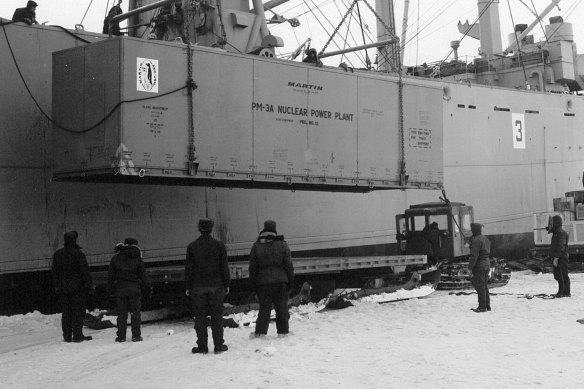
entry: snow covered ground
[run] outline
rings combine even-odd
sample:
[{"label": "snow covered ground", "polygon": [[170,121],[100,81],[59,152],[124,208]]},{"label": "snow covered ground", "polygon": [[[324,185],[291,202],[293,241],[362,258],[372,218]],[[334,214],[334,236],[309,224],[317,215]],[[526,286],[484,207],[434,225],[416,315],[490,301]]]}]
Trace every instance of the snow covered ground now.
[{"label": "snow covered ground", "polygon": [[230,350],[222,354],[194,355],[190,353],[196,339],[192,321],[188,320],[143,325],[144,343],[114,343],[115,329],[85,330],[94,340],[77,344],[63,343],[60,334],[60,315],[43,316],[37,313],[0,318],[0,388],[346,388],[584,388],[584,326],[575,321],[584,317],[584,274],[571,274],[573,298],[553,299],[529,298],[538,293],[554,293],[557,287],[552,275],[516,272],[507,286],[491,290],[492,312],[476,314],[468,309],[478,306],[476,294],[458,295],[438,291],[428,297],[380,305],[370,298],[346,309],[321,313],[293,314],[289,325],[294,335],[277,339],[273,322],[265,339],[249,339],[250,327],[225,328],[225,338]]}]

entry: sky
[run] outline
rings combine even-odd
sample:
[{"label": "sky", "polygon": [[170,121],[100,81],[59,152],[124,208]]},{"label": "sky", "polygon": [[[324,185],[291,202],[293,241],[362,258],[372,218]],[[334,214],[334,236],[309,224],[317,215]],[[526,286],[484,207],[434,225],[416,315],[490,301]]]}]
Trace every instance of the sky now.
[{"label": "sky", "polygon": [[191,318],[142,325],[143,342],[114,343],[116,328],[83,331],[94,340],[77,344],[63,342],[60,333],[60,314],[42,316],[39,312],[0,318],[0,387],[9,389],[32,388],[54,389],[69,388],[92,389],[142,388],[146,389],[229,388],[351,388],[435,389],[549,388],[580,389],[584,380],[582,365],[584,325],[578,322],[584,315],[584,273],[572,273],[572,298],[538,299],[537,294],[555,294],[557,286],[552,273],[514,272],[507,286],[491,289],[491,312],[475,313],[469,309],[477,306],[477,294],[469,291],[459,295],[453,292],[437,291],[424,298],[381,304],[372,296],[354,302],[354,306],[343,309],[317,312],[309,309],[291,311],[290,328],[293,334],[282,338],[276,336],[275,322],[270,322],[267,338],[249,339],[254,325],[225,329],[224,338],[230,350],[221,354],[195,355],[191,353],[196,337]]},{"label": "sky", "polygon": [[[458,57],[462,59],[475,57],[478,52],[478,41],[468,36],[462,39],[457,27],[458,21],[474,23],[478,15],[476,0],[410,0],[409,5],[408,29],[404,59],[404,64],[409,65],[441,61],[446,58],[452,59],[450,40],[461,40]],[[332,31],[345,11],[344,4],[349,4],[350,0],[293,0],[276,9],[289,17],[298,17],[302,25],[294,29],[288,24],[270,26],[272,34],[283,37],[287,48],[278,51],[280,55],[292,52],[309,36],[313,39],[312,46],[320,50],[329,38],[320,24],[324,25],[328,32]],[[72,28],[77,24],[83,24],[86,30],[100,32],[106,11],[112,5],[113,0],[38,0],[37,21]],[[534,6],[539,14],[552,0],[499,0],[499,10],[501,22],[503,45],[505,46],[514,24],[529,24],[536,19],[528,9]],[[584,0],[563,0],[559,2],[560,11],[556,8],[544,19],[546,24],[550,16],[563,16],[566,22],[584,21]],[[27,0],[0,0],[0,16],[10,19],[15,8],[25,6]],[[374,16],[361,0],[359,9],[369,29],[371,36],[375,36],[376,25]],[[404,1],[396,1],[395,6],[395,18],[397,35],[401,38]],[[322,14],[309,10],[314,3],[325,3]],[[575,36],[576,44],[584,51],[584,33]],[[362,44],[361,32],[355,29],[353,45]],[[533,32],[536,42],[543,38],[542,28],[536,27]],[[363,66],[357,58],[353,62],[354,67]],[[123,1],[122,8],[127,11],[128,1]],[[332,43],[328,50],[338,50]],[[319,21],[312,19],[312,15],[317,15]],[[376,0],[368,0],[373,6]],[[268,18],[273,15],[267,12]]]}]

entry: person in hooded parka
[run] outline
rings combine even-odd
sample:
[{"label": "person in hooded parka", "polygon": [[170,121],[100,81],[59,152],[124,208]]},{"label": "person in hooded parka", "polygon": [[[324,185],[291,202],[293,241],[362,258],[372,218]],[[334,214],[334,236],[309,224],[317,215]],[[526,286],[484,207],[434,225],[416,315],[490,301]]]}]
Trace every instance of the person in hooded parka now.
[{"label": "person in hooded parka", "polygon": [[132,341],[139,342],[143,340],[141,333],[141,299],[142,287],[149,287],[150,283],[146,276],[145,267],[137,240],[133,238],[126,238],[123,245],[116,245],[117,254],[112,257],[109,268],[108,281],[108,288],[110,295],[115,295],[116,299],[117,321],[117,333],[116,342],[126,342],[126,337],[128,313],[131,312],[131,323]]},{"label": "person in hooded parka", "polygon": [[563,222],[561,216],[555,214],[552,218],[552,224],[551,228],[548,232],[552,234],[550,250],[550,257],[552,260],[554,277],[558,284],[558,291],[555,296],[556,298],[571,297],[569,271],[568,267],[569,261],[568,243],[569,237],[568,233],[562,227]]},{"label": "person in hooded parka", "polygon": [[251,285],[255,288],[259,301],[260,306],[255,331],[251,336],[258,337],[266,335],[268,330],[272,305],[276,313],[276,322],[277,334],[281,336],[288,335],[289,329],[288,291],[292,288],[294,279],[294,271],[292,263],[290,250],[283,235],[278,235],[276,229],[276,222],[272,220],[267,220],[251,250],[249,260],[249,272]]}]

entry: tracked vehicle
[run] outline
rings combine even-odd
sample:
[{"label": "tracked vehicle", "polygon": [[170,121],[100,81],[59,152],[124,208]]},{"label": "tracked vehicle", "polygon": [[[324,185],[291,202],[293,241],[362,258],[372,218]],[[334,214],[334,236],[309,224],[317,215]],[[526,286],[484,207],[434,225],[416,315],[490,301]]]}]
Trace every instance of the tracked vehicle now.
[{"label": "tracked vehicle", "polygon": [[[441,275],[438,289],[451,289],[472,288],[471,279],[472,274],[468,269],[468,262],[470,257],[471,229],[471,224],[474,220],[473,206],[460,203],[446,201],[444,202],[427,203],[412,205],[402,214],[396,215],[396,225],[398,248],[401,255],[421,254],[428,255],[428,265],[438,267],[441,271]],[[490,287],[506,285],[512,274],[504,259],[491,258],[491,269],[489,283]]]}]

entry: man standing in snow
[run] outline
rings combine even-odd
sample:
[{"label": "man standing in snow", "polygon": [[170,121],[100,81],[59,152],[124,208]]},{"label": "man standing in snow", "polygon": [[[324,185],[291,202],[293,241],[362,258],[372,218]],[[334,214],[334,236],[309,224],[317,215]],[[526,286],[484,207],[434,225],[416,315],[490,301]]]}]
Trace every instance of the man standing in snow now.
[{"label": "man standing in snow", "polygon": [[491,245],[489,239],[482,235],[482,225],[478,223],[471,223],[471,229],[473,236],[471,242],[471,254],[468,267],[472,274],[472,283],[478,295],[478,307],[472,310],[476,312],[482,312],[491,311],[488,283],[490,268],[490,259]]},{"label": "man standing in snow", "polygon": [[567,297],[571,297],[570,288],[570,281],[568,273],[568,265],[569,261],[568,244],[569,235],[562,227],[562,218],[558,215],[552,216],[552,224],[551,228],[548,232],[553,234],[551,239],[550,256],[552,259],[554,277],[558,283],[558,291],[555,296],[556,298]]},{"label": "man standing in snow", "polygon": [[139,342],[143,340],[141,336],[141,296],[142,286],[148,287],[150,284],[146,276],[145,269],[140,248],[138,246],[138,241],[133,238],[126,238],[123,245],[116,245],[117,254],[112,257],[109,268],[108,277],[108,290],[111,295],[116,295],[117,325],[117,333],[116,342],[126,342],[126,337],[128,313],[131,312],[131,329],[133,342]]},{"label": "man standing in snow", "polygon": [[252,336],[259,337],[267,334],[272,306],[274,307],[276,314],[276,325],[278,334],[283,336],[289,333],[288,291],[292,286],[294,278],[294,272],[289,248],[282,235],[277,235],[275,221],[267,220],[264,224],[264,228],[260,233],[250,252],[249,265],[250,282],[257,292],[260,306],[255,331]]},{"label": "man standing in snow", "polygon": [[226,246],[220,241],[210,236],[214,225],[213,220],[206,218],[201,218],[198,224],[200,234],[199,238],[189,244],[187,248],[185,267],[185,277],[186,295],[192,297],[195,317],[195,328],[197,335],[197,346],[192,348],[192,354],[208,354],[208,334],[206,316],[211,315],[211,326],[215,354],[229,350],[224,343],[223,332],[223,304],[225,295],[229,293],[230,276],[227,259]]},{"label": "man standing in snow", "polygon": [[52,273],[53,285],[62,307],[62,327],[63,337],[65,342],[79,342],[91,340],[93,337],[83,335],[82,330],[85,313],[86,295],[93,291],[93,287],[88,264],[85,255],[77,244],[78,233],[75,231],[71,231],[64,234],[64,247],[56,251],[53,256]]}]

